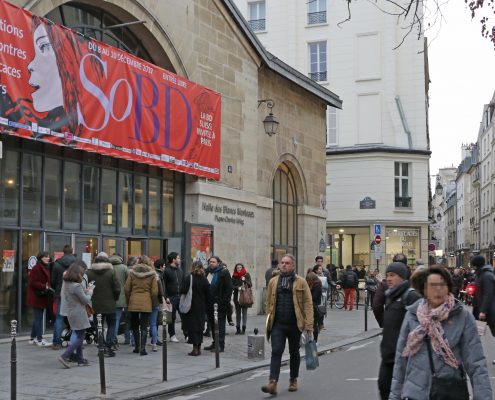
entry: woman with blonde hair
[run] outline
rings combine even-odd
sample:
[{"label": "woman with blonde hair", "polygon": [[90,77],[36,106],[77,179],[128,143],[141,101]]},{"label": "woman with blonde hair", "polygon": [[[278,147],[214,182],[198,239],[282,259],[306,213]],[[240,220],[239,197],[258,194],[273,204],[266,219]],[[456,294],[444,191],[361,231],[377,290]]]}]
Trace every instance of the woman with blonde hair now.
[{"label": "woman with blonde hair", "polygon": [[203,330],[205,323],[205,317],[208,304],[211,302],[210,296],[209,283],[205,275],[204,267],[201,261],[197,260],[192,265],[191,274],[184,277],[181,287],[181,294],[187,294],[192,282],[192,294],[191,307],[188,313],[182,314],[183,324],[184,331],[188,332],[189,342],[193,344],[193,350],[187,355],[194,356],[199,356],[201,353],[201,346],[203,338]]},{"label": "woman with blonde hair", "polygon": [[143,356],[147,354],[146,349],[147,329],[150,322],[150,316],[152,311],[153,301],[158,295],[158,285],[155,271],[151,259],[146,256],[141,256],[130,271],[125,286],[125,291],[130,317],[131,327],[135,343],[134,353],[138,353]]}]

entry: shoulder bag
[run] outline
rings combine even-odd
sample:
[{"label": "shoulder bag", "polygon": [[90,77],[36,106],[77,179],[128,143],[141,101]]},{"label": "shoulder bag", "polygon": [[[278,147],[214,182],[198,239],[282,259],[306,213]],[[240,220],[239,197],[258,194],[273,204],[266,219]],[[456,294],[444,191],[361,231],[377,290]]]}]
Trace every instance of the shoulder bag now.
[{"label": "shoulder bag", "polygon": [[253,306],[254,302],[253,296],[251,288],[244,284],[239,290],[239,297],[238,301],[240,306],[243,307],[247,307],[249,308]]},{"label": "shoulder bag", "polygon": [[192,299],[192,295],[193,277],[191,273],[190,278],[190,286],[188,290],[187,294],[182,294],[180,297],[179,309],[180,313],[185,314],[189,312],[191,308]]},{"label": "shoulder bag", "polygon": [[432,376],[429,400],[469,400],[469,393],[463,367],[460,364],[459,368],[461,373],[461,377],[451,376],[453,377],[437,377],[435,371],[433,361],[431,343],[429,337],[425,337]]}]

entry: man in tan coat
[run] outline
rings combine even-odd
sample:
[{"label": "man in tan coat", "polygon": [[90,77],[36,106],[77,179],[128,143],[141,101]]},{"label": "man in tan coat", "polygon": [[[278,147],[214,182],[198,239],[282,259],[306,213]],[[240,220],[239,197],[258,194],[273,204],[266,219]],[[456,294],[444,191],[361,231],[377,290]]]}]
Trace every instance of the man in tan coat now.
[{"label": "man in tan coat", "polygon": [[282,257],[279,265],[280,275],[271,279],[268,286],[267,295],[267,336],[271,337],[272,349],[269,383],[262,387],[262,391],[273,395],[277,394],[277,384],[280,372],[282,354],[285,349],[285,343],[288,338],[290,357],[290,375],[289,392],[297,391],[297,379],[299,374],[300,358],[299,352],[301,335],[303,331],[307,331],[308,336],[312,337],[313,325],[313,308],[311,292],[305,279],[295,274],[295,257],[291,254],[287,254]]}]

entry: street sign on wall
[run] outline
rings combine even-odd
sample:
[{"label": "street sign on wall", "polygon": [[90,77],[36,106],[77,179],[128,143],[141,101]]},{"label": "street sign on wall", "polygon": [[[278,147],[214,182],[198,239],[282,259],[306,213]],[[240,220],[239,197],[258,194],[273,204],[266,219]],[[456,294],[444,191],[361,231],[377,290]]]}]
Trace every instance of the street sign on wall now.
[{"label": "street sign on wall", "polygon": [[374,234],[377,235],[381,235],[381,224],[374,224]]}]

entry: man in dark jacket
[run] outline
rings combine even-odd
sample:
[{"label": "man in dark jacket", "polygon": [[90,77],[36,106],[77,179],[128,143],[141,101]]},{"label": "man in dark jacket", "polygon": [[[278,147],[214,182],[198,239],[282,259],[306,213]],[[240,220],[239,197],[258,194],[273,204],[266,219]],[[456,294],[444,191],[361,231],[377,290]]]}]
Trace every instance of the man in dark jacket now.
[{"label": "man in dark jacket", "polygon": [[349,309],[349,312],[353,310],[354,301],[355,297],[355,292],[358,286],[359,281],[358,276],[352,269],[351,265],[347,265],[346,270],[342,278],[342,285],[344,289],[345,296],[344,301],[344,308],[345,310]]},{"label": "man in dark jacket", "polygon": [[179,308],[181,287],[184,275],[182,269],[180,268],[181,258],[177,252],[172,252],[168,254],[167,259],[168,264],[163,272],[163,279],[166,302],[172,305],[172,323],[168,325],[168,331],[171,342],[179,342],[178,338],[176,337],[175,326],[176,315]]},{"label": "man in dark jacket", "polygon": [[64,316],[60,314],[61,294],[60,294],[63,281],[63,274],[74,261],[76,261],[76,257],[73,254],[73,248],[69,245],[65,245],[63,248],[63,256],[54,263],[51,274],[51,287],[55,290],[56,310],[56,318],[55,320],[52,349],[59,350],[62,345],[61,335],[63,328],[63,320]]},{"label": "man in dark jacket", "polygon": [[390,394],[394,365],[396,348],[402,323],[406,313],[406,307],[413,303],[421,297],[414,289],[410,288],[410,284],[408,280],[408,271],[405,264],[401,262],[393,262],[387,267],[386,274],[386,280],[388,288],[385,293],[385,305],[383,317],[383,323],[382,340],[380,346],[381,357],[382,359],[379,372],[378,384],[380,395],[382,400],[388,400]]},{"label": "man in dark jacket", "polygon": [[493,268],[491,265],[485,265],[485,258],[482,256],[476,256],[471,259],[471,264],[476,270],[476,287],[473,304],[473,314],[475,318],[482,321],[486,321],[491,330],[492,333],[495,337],[495,276]]},{"label": "man in dark jacket", "polygon": [[267,270],[265,273],[265,282],[266,284],[265,286],[267,289],[269,282],[273,276],[274,271],[276,271],[278,267],[278,260],[272,260],[271,265],[271,267],[267,269]]},{"label": "man in dark jacket", "polygon": [[90,283],[93,281],[95,282],[95,287],[92,298],[92,305],[95,315],[102,314],[102,324],[106,321],[107,327],[107,333],[105,341],[106,350],[105,354],[110,357],[116,356],[112,348],[116,340],[116,303],[119,298],[121,290],[120,284],[107,254],[101,251],[96,257],[90,269],[87,270],[87,276]]},{"label": "man in dark jacket", "polygon": [[[212,276],[210,284],[211,304],[208,305],[207,314],[210,326],[214,328],[214,304],[218,303],[218,317],[219,339],[219,348],[220,352],[224,352],[225,343],[226,317],[232,294],[233,288],[231,277],[228,269],[222,267],[222,262],[219,257],[213,256],[208,260],[209,268],[209,272]],[[215,341],[210,346],[203,348],[207,350],[215,351]]]}]

